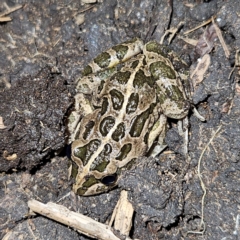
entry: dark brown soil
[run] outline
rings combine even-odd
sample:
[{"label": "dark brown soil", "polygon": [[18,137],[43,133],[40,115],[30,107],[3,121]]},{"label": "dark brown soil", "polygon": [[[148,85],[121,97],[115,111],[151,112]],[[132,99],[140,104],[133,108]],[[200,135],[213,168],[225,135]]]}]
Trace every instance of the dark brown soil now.
[{"label": "dark brown soil", "polygon": [[[214,42],[214,49],[210,52],[211,64],[202,82],[198,85],[193,94],[193,102],[200,113],[207,119],[203,123],[190,113],[189,159],[185,159],[181,154],[182,140],[176,129],[176,122],[171,122],[171,128],[167,134],[167,141],[171,154],[164,153],[156,159],[148,158],[139,158],[140,164],[122,179],[119,187],[127,188],[135,210],[131,238],[146,239],[240,239],[240,217],[239,210],[240,188],[239,173],[240,165],[240,93],[238,68],[230,75],[235,62],[235,54],[240,42],[240,6],[237,0],[188,1],[174,0],[153,1],[145,0],[127,1],[107,0],[91,5],[82,4],[79,0],[46,1],[24,1],[22,8],[10,14],[12,21],[0,23],[0,114],[6,127],[0,130],[0,186],[0,235],[1,239],[11,230],[11,239],[89,239],[67,227],[40,216],[28,219],[27,201],[32,198],[45,202],[51,201],[56,202],[71,190],[72,181],[68,179],[68,161],[65,153],[66,135],[65,125],[67,113],[73,102],[74,90],[74,80],[79,77],[82,69],[91,59],[109,47],[135,37],[139,37],[146,41],[153,39],[159,41],[166,29],[177,26],[181,21],[184,23],[169,47],[177,52],[194,69],[199,56],[194,47],[179,38],[186,31],[193,28],[213,16],[221,31],[230,51],[230,58],[226,57],[219,41]],[[76,197],[71,195],[59,202],[72,210],[78,211],[102,222],[107,222],[119,197],[119,188],[108,193],[92,197]],[[200,170],[207,192],[204,203],[204,215],[205,231],[203,235],[189,232],[200,230],[202,199],[203,192],[197,173],[198,162],[203,150],[213,136],[214,138],[202,157]],[[197,41],[204,32],[204,26],[186,36]],[[15,7],[19,1],[5,0],[8,7]],[[85,20],[83,24],[78,25],[79,14],[85,14]],[[0,13],[7,9],[5,4],[0,4]],[[220,132],[214,135],[221,124]]]}]

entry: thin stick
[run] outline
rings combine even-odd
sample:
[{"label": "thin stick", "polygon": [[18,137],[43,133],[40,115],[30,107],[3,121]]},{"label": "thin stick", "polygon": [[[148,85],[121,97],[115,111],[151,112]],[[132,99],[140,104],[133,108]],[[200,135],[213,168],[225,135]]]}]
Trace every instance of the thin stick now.
[{"label": "thin stick", "polygon": [[13,20],[9,17],[0,17],[0,22],[5,22]]},{"label": "thin stick", "polygon": [[213,17],[207,20],[201,24],[192,29],[189,30],[183,33],[185,35],[189,34],[189,33],[194,31],[197,30],[197,29],[202,27],[210,23],[211,21],[212,23],[212,18],[216,18],[216,16],[213,16]]},{"label": "thin stick", "polygon": [[222,46],[224,50],[225,54],[225,55],[228,59],[230,55],[230,52],[223,38],[221,31],[217,25],[214,20],[214,18],[212,18],[212,22],[215,29],[217,35]]},{"label": "thin stick", "polygon": [[216,135],[220,130],[222,126],[223,125],[220,125],[207,144],[204,148],[200,156],[198,163],[198,167],[197,171],[198,177],[200,181],[201,187],[203,191],[203,195],[201,201],[201,221],[199,226],[200,230],[202,226],[203,228],[203,230],[201,231],[189,231],[186,233],[203,234],[204,234],[205,230],[204,213],[204,204],[205,198],[207,191],[204,183],[202,179],[201,172],[201,162],[204,154],[206,150],[209,146],[215,137]]},{"label": "thin stick", "polygon": [[11,13],[23,7],[23,5],[17,5],[17,6],[10,8],[6,11],[2,13],[0,13],[0,17],[2,17]]},{"label": "thin stick", "polygon": [[79,213],[74,212],[69,210],[65,207],[61,205],[55,204],[50,202],[46,204],[44,204],[38,201],[34,200],[30,200],[29,202],[28,200],[28,205],[31,210],[35,212],[62,223],[73,228],[82,233],[90,237],[102,240],[121,240],[112,232],[110,227],[104,224],[98,222],[90,218]]}]

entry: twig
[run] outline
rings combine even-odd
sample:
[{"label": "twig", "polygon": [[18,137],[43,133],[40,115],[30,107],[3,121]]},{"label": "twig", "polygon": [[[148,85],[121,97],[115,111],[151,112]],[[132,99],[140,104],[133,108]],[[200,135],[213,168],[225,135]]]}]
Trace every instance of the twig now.
[{"label": "twig", "polygon": [[0,17],[6,16],[7,15],[23,7],[23,5],[17,5],[17,6],[10,8],[6,11],[2,13],[0,13]]},{"label": "twig", "polygon": [[198,29],[199,28],[200,28],[210,23],[211,21],[212,23],[212,19],[213,17],[213,19],[217,17],[215,16],[214,16],[210,19],[209,19],[197,26],[196,27],[185,32],[182,34],[186,35]]},{"label": "twig", "polygon": [[240,65],[239,48],[238,50],[237,48],[235,55],[235,63],[233,68],[230,73],[228,77],[229,80],[231,76],[236,67],[239,67]]},{"label": "twig", "polygon": [[168,44],[170,44],[173,38],[182,26],[183,26],[184,22],[180,22],[177,27],[173,27],[165,31],[165,32],[161,38],[160,43],[161,44],[163,44],[164,39],[167,34],[171,33],[169,37]]},{"label": "twig", "polygon": [[[98,222],[90,218],[79,213],[75,213],[75,212],[69,210],[65,207],[64,206],[49,202],[50,203],[44,204],[35,200],[30,200],[29,202],[28,200],[28,205],[31,210],[35,212],[62,223],[73,228],[82,233],[90,237],[102,240],[120,240],[120,238],[116,237],[112,232],[110,227],[104,224]],[[126,238],[129,239],[131,238]]]},{"label": "twig", "polygon": [[0,115],[0,129],[5,129],[6,127],[3,122],[3,119]]},{"label": "twig", "polygon": [[203,191],[203,195],[201,201],[201,221],[199,226],[200,230],[203,226],[203,230],[201,231],[189,231],[186,233],[203,234],[204,234],[205,230],[204,215],[204,202],[207,191],[204,183],[202,179],[201,172],[201,162],[204,154],[206,150],[209,146],[215,137],[216,135],[220,130],[222,126],[223,125],[220,125],[207,144],[204,148],[201,154],[198,162],[198,166],[197,173],[200,181],[201,187]]},{"label": "twig", "polygon": [[214,20],[214,18],[212,18],[212,23],[216,31],[216,33],[222,46],[224,50],[225,54],[225,55],[228,59],[230,55],[230,51],[229,51],[227,46],[223,38],[221,31],[217,25]]},{"label": "twig", "polygon": [[13,20],[9,17],[0,17],[0,22],[5,22]]},{"label": "twig", "polygon": [[132,219],[134,211],[132,204],[128,201],[128,195],[127,191],[123,190],[122,189],[120,197],[114,210],[110,221],[109,226],[111,226],[114,221],[114,227],[117,231],[118,229],[122,235],[128,236],[130,232],[132,225]]}]

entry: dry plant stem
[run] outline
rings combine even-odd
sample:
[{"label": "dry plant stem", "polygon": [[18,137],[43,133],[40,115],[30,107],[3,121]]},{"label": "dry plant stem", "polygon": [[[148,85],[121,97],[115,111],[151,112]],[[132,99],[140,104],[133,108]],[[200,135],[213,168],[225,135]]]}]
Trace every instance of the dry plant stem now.
[{"label": "dry plant stem", "polygon": [[183,137],[184,141],[183,148],[184,155],[187,156],[188,152],[188,137],[189,133],[188,128],[189,123],[188,116],[185,117],[185,118],[177,122],[178,130],[180,136]]},{"label": "dry plant stem", "polygon": [[3,82],[4,83],[6,88],[9,89],[11,88],[11,85],[9,81],[4,77],[3,79],[2,77],[2,80],[0,82]]},{"label": "dry plant stem", "polygon": [[121,240],[113,234],[110,227],[104,224],[98,222],[90,218],[79,213],[76,213],[67,209],[66,207],[56,204],[52,203],[44,204],[38,201],[34,200],[30,200],[29,202],[28,200],[28,205],[31,210],[35,212],[62,223],[75,229],[83,234],[84,234],[90,237],[102,240]]},{"label": "dry plant stem", "polygon": [[209,67],[211,63],[211,59],[209,54],[205,54],[198,63],[194,71],[192,72],[190,77],[193,81],[193,87],[195,91],[197,85],[203,81],[205,74]]},{"label": "dry plant stem", "polygon": [[223,38],[221,31],[217,25],[214,20],[214,18],[212,18],[212,24],[213,24],[215,29],[220,42],[224,50],[225,54],[225,55],[228,59],[230,55],[230,53],[226,44]]},{"label": "dry plant stem", "polygon": [[189,30],[183,33],[185,35],[186,35],[198,29],[199,28],[200,28],[210,23],[211,22],[213,21],[211,20],[216,18],[216,16],[211,17],[213,18],[207,20],[201,24],[192,29]]},{"label": "dry plant stem", "polygon": [[114,227],[115,229],[120,231],[120,233],[126,236],[128,236],[130,232],[132,225],[132,219],[134,211],[132,204],[128,201],[127,196],[127,191],[123,190],[121,193],[120,198],[117,203],[114,210],[110,221],[109,226],[111,226],[114,220]]},{"label": "dry plant stem", "polygon": [[87,7],[81,10],[80,10],[73,14],[73,18],[74,17],[79,14],[82,13],[83,13],[95,7],[95,4],[92,5]]},{"label": "dry plant stem", "polygon": [[0,22],[5,22],[13,20],[9,17],[0,17]]},{"label": "dry plant stem", "polygon": [[12,232],[11,230],[10,232],[6,233],[6,235],[1,239],[4,240],[9,240],[11,238]]},{"label": "dry plant stem", "polygon": [[173,38],[182,26],[183,26],[184,22],[180,22],[176,28],[174,27],[171,28],[165,31],[164,35],[161,37],[160,44],[163,44],[164,38],[165,38],[167,34],[171,33],[168,41],[168,44],[170,44]]},{"label": "dry plant stem", "polygon": [[204,183],[202,179],[201,172],[201,162],[204,154],[206,150],[209,146],[216,136],[217,134],[220,130],[222,126],[223,125],[220,125],[207,144],[204,148],[200,156],[198,163],[198,167],[197,171],[198,177],[200,181],[201,187],[203,191],[203,195],[201,201],[201,221],[199,226],[200,230],[203,226],[203,230],[201,231],[189,231],[186,233],[200,234],[204,234],[205,230],[204,213],[204,204],[205,198],[207,191]]},{"label": "dry plant stem", "polygon": [[180,36],[177,37],[180,39],[181,39],[187,43],[193,46],[196,46],[198,42],[198,40],[194,40],[194,39],[187,38]]},{"label": "dry plant stem", "polygon": [[95,3],[98,1],[96,0],[82,0],[81,2],[86,4]]},{"label": "dry plant stem", "polygon": [[5,129],[6,127],[3,122],[3,119],[0,115],[0,129]]},{"label": "dry plant stem", "polygon": [[196,116],[199,120],[203,122],[207,120],[201,115],[200,114],[195,107],[192,108],[194,116]]},{"label": "dry plant stem", "polygon": [[2,13],[0,13],[0,18],[13,12],[23,7],[22,5],[17,5],[17,6],[10,8],[6,11]]},{"label": "dry plant stem", "polygon": [[233,68],[230,73],[228,77],[228,79],[230,79],[233,72],[234,72],[235,68],[240,66],[240,60],[239,53],[239,49],[237,49],[235,55],[235,63]]},{"label": "dry plant stem", "polygon": [[236,67],[240,67],[240,62],[239,49],[237,49],[235,56],[235,65]]}]

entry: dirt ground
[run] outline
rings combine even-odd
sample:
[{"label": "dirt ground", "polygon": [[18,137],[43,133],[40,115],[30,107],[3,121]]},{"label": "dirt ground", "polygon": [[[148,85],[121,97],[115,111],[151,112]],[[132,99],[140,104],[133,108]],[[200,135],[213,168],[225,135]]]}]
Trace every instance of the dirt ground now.
[{"label": "dirt ground", "polygon": [[[240,239],[240,213],[239,209],[240,191],[240,117],[239,58],[236,54],[240,44],[240,5],[238,0],[185,0],[168,0],[156,1],[142,0],[128,1],[108,0],[87,4],[78,0],[44,1],[17,1],[8,0],[0,2],[0,116],[0,239],[91,239],[70,228],[39,215],[29,217],[27,201],[34,198],[45,203],[50,201],[58,203],[103,223],[109,221],[121,189],[127,189],[135,211],[130,235],[131,239],[224,239],[233,240]],[[178,26],[181,21],[182,25],[169,45],[166,39],[164,43],[177,53],[189,65],[190,74],[194,72],[200,59],[207,51],[210,62],[201,81],[195,80],[191,99],[201,115],[207,120],[202,122],[191,113],[189,115],[189,160],[182,155],[183,140],[178,133],[175,121],[171,121],[166,140],[169,148],[157,158],[139,158],[139,164],[123,177],[117,188],[107,193],[90,197],[77,197],[72,193],[62,199],[71,189],[72,181],[68,176],[69,161],[66,156],[66,118],[69,110],[72,106],[75,86],[74,81],[81,75],[81,71],[91,59],[109,47],[137,36],[146,42],[151,39],[159,41],[167,29]],[[215,30],[210,29],[211,22],[187,34],[185,33],[213,17],[218,28],[229,51],[228,56]],[[206,64],[202,64],[199,69],[204,69]],[[204,188],[207,194],[203,200]],[[2,18],[10,17],[11,21]],[[200,171],[202,184],[199,177]]]}]

